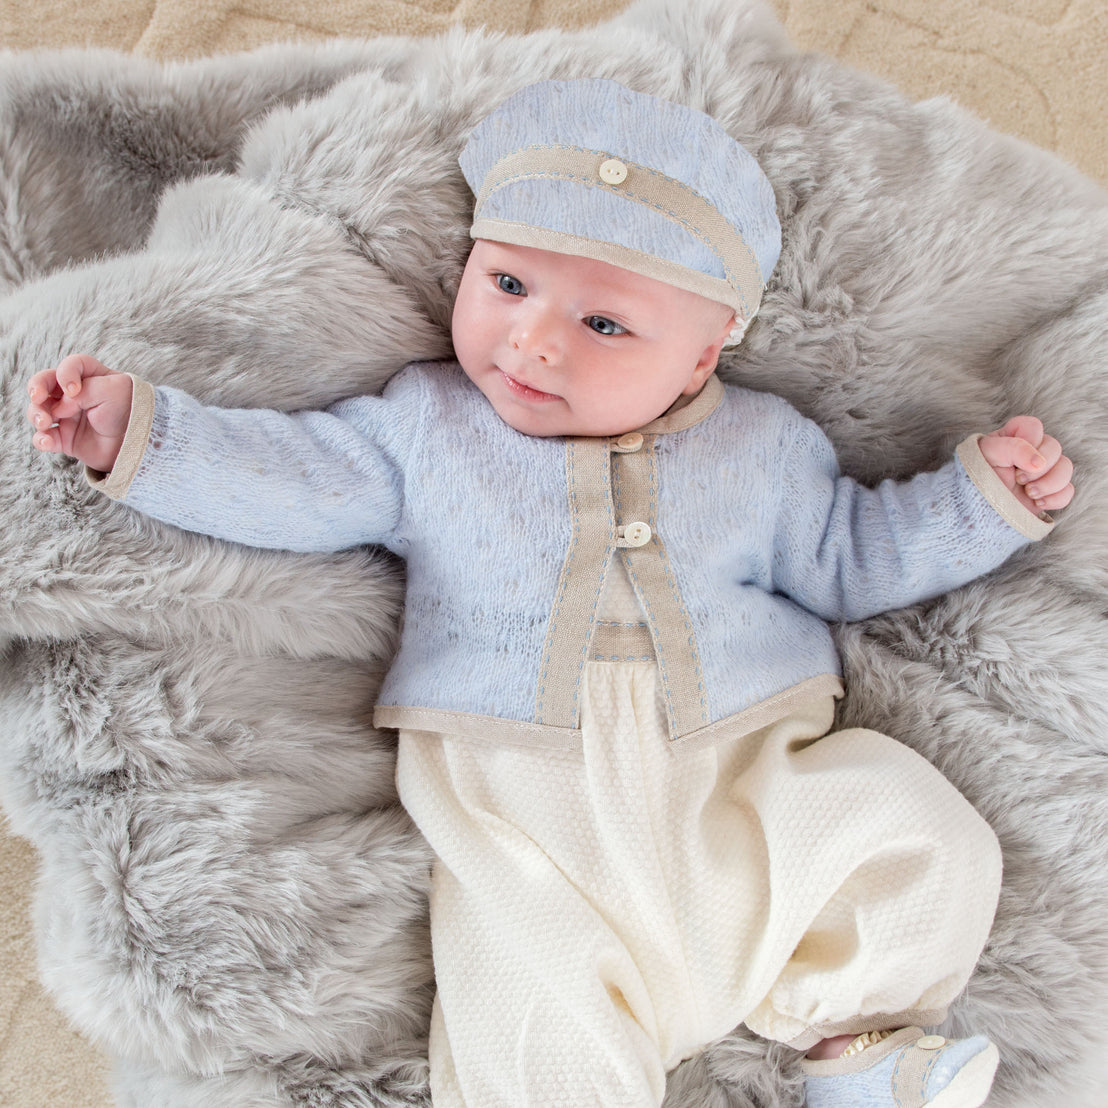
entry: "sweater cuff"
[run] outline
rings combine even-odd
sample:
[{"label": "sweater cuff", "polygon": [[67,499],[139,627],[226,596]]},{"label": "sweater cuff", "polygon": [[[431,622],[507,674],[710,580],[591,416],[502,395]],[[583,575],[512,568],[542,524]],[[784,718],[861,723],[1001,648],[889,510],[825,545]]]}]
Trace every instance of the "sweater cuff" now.
[{"label": "sweater cuff", "polygon": [[979,433],[970,436],[958,445],[956,453],[968,475],[986,500],[1006,522],[1026,538],[1037,541],[1046,536],[1054,528],[1054,520],[1047,514],[1036,515],[1022,504],[1004,483],[984,457],[978,445],[983,435]]},{"label": "sweater cuff", "polygon": [[151,432],[153,422],[155,402],[155,391],[153,385],[130,374],[133,389],[130,417],[116,461],[110,473],[104,473],[86,466],[86,478],[89,484],[113,499],[123,499],[126,495],[142,461]]}]

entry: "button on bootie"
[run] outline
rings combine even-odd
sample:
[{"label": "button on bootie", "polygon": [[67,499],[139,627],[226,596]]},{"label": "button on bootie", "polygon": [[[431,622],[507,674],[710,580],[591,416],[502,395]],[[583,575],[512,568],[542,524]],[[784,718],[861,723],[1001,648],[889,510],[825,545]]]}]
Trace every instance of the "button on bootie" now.
[{"label": "button on bootie", "polygon": [[998,1062],[998,1048],[982,1035],[960,1040],[949,1040],[937,1035],[927,1035],[918,1027],[903,1028],[869,1045],[862,1045],[867,1037],[861,1037],[839,1058],[820,1061],[805,1059],[801,1064],[805,1077],[806,1108],[978,1108],[985,1103]]}]

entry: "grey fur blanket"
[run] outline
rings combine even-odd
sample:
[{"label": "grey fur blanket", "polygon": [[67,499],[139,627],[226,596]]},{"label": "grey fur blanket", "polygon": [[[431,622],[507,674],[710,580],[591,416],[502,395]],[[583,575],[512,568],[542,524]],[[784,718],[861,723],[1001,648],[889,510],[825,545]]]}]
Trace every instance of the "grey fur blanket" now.
[{"label": "grey fur blanket", "polygon": [[[1041,416],[1077,463],[1079,494],[1052,535],[987,579],[933,602],[840,630],[850,692],[840,715],[895,735],[933,761],[992,823],[1005,849],[1005,886],[990,944],[948,1027],[989,1032],[1003,1049],[994,1105],[1103,1106],[1108,1005],[1108,712],[1106,359],[1108,338],[1108,196],[1049,155],[997,134],[945,101],[912,104],[886,85],[789,47],[768,7],[754,0],[641,0],[610,27],[513,39],[476,34],[283,48],[165,67],[111,54],[5,56],[0,73],[1,380],[0,795],[12,823],[42,854],[37,920],[42,977],[72,1020],[116,1057],[118,1103],[145,1108],[426,1105],[424,1034],[433,989],[425,915],[428,851],[395,801],[392,738],[371,729],[370,711],[399,615],[401,567],[376,550],[303,557],[247,550],[154,524],[88,490],[74,464],[34,454],[23,418],[25,377],[74,349],[225,404],[300,407],[377,387],[406,360],[446,354],[448,309],[467,247],[469,197],[454,160],[471,125],[516,87],[544,76],[606,75],[709,111],[755,152],[775,185],[784,227],[784,251],[756,326],[721,368],[725,378],[782,393],[829,431],[845,470],[867,481],[936,465],[961,437],[1026,409]],[[671,1076],[669,1108],[800,1103],[792,1056],[738,1031]]]}]

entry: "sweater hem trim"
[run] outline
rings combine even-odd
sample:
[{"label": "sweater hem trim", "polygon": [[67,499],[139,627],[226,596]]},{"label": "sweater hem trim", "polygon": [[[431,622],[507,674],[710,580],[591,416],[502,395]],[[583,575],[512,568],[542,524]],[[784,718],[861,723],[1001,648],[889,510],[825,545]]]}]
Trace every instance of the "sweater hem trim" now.
[{"label": "sweater hem trim", "polygon": [[831,696],[838,699],[845,695],[845,688],[840,677],[834,674],[826,673],[809,678],[746,709],[688,733],[674,737],[671,741],[674,748],[681,752],[713,746],[726,739],[743,737],[777,722],[815,700]]},{"label": "sweater hem trim", "polygon": [[581,731],[577,728],[568,728],[446,709],[426,708],[398,705],[379,705],[374,709],[374,726],[406,731],[419,731],[490,742],[526,746],[541,749],[573,749],[581,747]]},{"label": "sweater hem trim", "polygon": [[[504,743],[538,749],[581,749],[581,729],[502,718],[455,710],[401,705],[376,705],[373,721],[377,727],[408,732],[422,732],[500,744]],[[829,695],[838,698],[845,694],[840,677],[828,673],[807,679],[744,710],[670,741],[676,753],[715,745],[725,740],[741,738],[786,717],[806,704]]]}]

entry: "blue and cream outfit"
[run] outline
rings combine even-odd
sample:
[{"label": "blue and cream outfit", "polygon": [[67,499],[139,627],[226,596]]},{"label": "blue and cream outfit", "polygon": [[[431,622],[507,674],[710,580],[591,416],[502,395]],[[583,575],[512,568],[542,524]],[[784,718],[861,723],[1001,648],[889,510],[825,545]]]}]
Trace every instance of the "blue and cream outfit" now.
[{"label": "blue and cream outfit", "polygon": [[[708,382],[696,396],[645,426],[609,439],[528,438],[505,425],[456,364],[410,365],[377,397],[353,398],[322,412],[219,411],[136,380],[131,425],[115,469],[96,483],[140,510],[180,526],[252,545],[307,551],[380,543],[407,560],[407,587],[401,645],[382,688],[375,721],[400,731],[397,779],[402,801],[436,852],[430,920],[438,989],[429,1046],[435,1108],[658,1108],[668,1070],[742,1022],[761,1034],[805,1048],[825,1036],[936,1022],[968,979],[989,931],[999,889],[1001,857],[991,830],[931,765],[893,739],[857,728],[828,734],[842,681],[827,621],[856,619],[931,597],[985,573],[1050,528],[1021,507],[968,439],[941,470],[868,490],[840,476],[828,439],[780,398]],[[757,311],[781,246],[773,189],[753,157],[708,116],[601,80],[544,83],[521,90],[475,129],[460,160],[476,198],[473,236],[606,261],[732,307],[736,342]]]},{"label": "blue and cream outfit", "polygon": [[[324,412],[285,413],[212,409],[173,389],[161,389],[156,407],[138,382],[132,438],[140,448],[152,437],[158,449],[146,451],[127,484],[126,502],[148,515],[237,543],[298,551],[326,551],[373,543],[407,560],[405,615],[399,652],[381,691],[376,717],[384,725],[476,734],[544,746],[575,746],[579,739],[581,671],[590,654],[649,654],[659,665],[669,738],[679,746],[753,730],[784,714],[799,697],[840,692],[839,664],[827,621],[854,620],[937,595],[987,572],[1048,527],[1017,504],[969,440],[943,469],[869,490],[839,476],[833,448],[818,427],[777,396],[722,385],[715,375],[691,402],[635,432],[611,440],[526,437],[504,424],[456,364],[411,365],[390,381],[381,397],[351,398]],[[644,612],[636,627],[612,626],[597,610],[610,566],[623,564]],[[125,480],[119,464],[108,488]],[[1009,506],[1009,522],[989,501]]]},{"label": "blue and cream outfit", "polygon": [[[863,730],[827,733],[842,683],[826,620],[854,619],[940,593],[980,575],[1050,528],[1016,503],[969,438],[941,470],[867,489],[840,475],[826,436],[780,398],[724,385],[714,376],[693,400],[639,430],[609,440],[528,438],[506,426],[455,363],[410,365],[377,397],[353,398],[322,412],[224,411],[137,380],[131,427],[115,471],[98,483],[148,515],[235,542],[309,552],[379,542],[407,560],[407,592],[401,644],[381,692],[376,722],[401,730],[398,777],[402,800],[437,852],[431,919],[439,990],[432,1044],[435,1105],[659,1104],[666,1069],[738,1024],[802,1046],[828,1033],[937,1021],[967,979],[989,929],[999,884],[999,854],[990,829],[932,766],[892,739]],[[551,1093],[551,1066],[565,1092]]]}]

